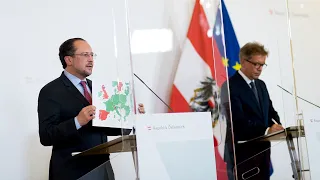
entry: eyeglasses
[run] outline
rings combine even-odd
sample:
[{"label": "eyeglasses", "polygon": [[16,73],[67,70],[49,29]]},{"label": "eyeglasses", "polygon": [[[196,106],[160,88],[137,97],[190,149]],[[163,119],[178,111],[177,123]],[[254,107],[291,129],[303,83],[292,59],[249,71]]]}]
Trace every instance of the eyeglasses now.
[{"label": "eyeglasses", "polygon": [[255,68],[259,69],[261,66],[263,70],[264,69],[267,67],[267,64],[263,64],[257,63],[250,61],[247,59],[245,59],[245,60],[253,65],[254,65]]},{"label": "eyeglasses", "polygon": [[82,56],[88,58],[93,57],[91,58],[95,58],[97,55],[94,53],[84,52],[85,53],[75,54],[72,55],[77,55]]}]

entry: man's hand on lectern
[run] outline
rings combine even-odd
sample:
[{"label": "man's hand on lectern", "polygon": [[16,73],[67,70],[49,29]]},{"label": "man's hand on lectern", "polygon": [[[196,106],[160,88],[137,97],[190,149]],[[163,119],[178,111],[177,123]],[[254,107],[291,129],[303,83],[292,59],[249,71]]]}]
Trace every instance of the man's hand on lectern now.
[{"label": "man's hand on lectern", "polygon": [[281,125],[277,124],[274,124],[269,128],[268,133],[268,134],[283,130],[284,129]]}]

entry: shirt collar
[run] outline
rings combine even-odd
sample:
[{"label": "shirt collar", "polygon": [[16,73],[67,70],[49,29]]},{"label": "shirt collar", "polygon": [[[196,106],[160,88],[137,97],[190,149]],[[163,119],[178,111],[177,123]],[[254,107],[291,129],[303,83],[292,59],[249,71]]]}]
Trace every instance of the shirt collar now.
[{"label": "shirt collar", "polygon": [[238,71],[240,75],[241,75],[248,85],[252,82],[254,82],[254,80],[251,80],[240,70]]},{"label": "shirt collar", "polygon": [[64,73],[67,78],[72,82],[72,84],[76,86],[80,84],[81,81],[86,81],[86,83],[87,83],[86,79],[82,80],[68,72],[69,71],[64,70]]}]

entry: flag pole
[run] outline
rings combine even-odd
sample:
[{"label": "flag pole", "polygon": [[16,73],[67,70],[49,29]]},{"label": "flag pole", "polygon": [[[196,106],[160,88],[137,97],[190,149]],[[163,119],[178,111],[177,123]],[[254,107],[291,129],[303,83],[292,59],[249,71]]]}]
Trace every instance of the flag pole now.
[{"label": "flag pole", "polygon": [[[218,12],[220,9],[221,26],[222,44],[223,44],[224,52],[224,57],[227,58],[227,51],[225,39],[224,21],[223,12],[223,6],[222,2],[223,0],[218,1],[220,2],[218,6]],[[227,87],[229,87],[225,89],[227,89],[228,98],[228,102],[230,102],[229,106],[231,106],[230,92],[229,85],[229,78],[228,65],[225,66],[226,72],[226,79]],[[233,156],[236,157],[236,152],[234,151],[235,149],[234,134],[233,125],[230,126],[232,140]],[[233,169],[234,177],[235,178],[237,179],[238,175],[237,170],[237,162],[235,157],[234,160],[233,164],[235,168]],[[232,119],[232,110],[233,109],[229,108],[230,119],[230,123],[233,124]]]}]

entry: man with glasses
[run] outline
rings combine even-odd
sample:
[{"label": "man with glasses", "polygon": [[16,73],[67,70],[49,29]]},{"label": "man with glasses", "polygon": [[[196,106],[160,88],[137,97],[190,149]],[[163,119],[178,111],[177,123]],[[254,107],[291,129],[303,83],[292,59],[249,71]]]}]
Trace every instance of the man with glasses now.
[{"label": "man with glasses", "polygon": [[[240,50],[239,57],[240,59],[241,69],[234,74],[229,80],[230,103],[226,103],[227,106],[231,105],[231,116],[233,126],[236,162],[237,174],[239,180],[248,178],[256,180],[265,180],[270,178],[270,142],[252,142],[242,143],[245,141],[270,133],[284,129],[281,125],[278,113],[274,110],[266,85],[262,80],[258,79],[263,69],[267,66],[265,63],[268,54],[263,45],[254,42],[245,44]],[[223,87],[226,88],[226,82]]]},{"label": "man with glasses", "polygon": [[[91,92],[92,82],[87,77],[91,75],[94,64],[94,59],[95,55],[90,46],[84,39],[78,38],[73,38],[64,42],[59,49],[59,55],[61,63],[64,69],[60,77],[54,80],[43,87],[39,93],[38,104],[39,134],[41,144],[45,146],[53,146],[50,163],[49,174],[49,180],[75,180],[94,170],[92,174],[86,179],[109,180],[114,180],[113,171],[110,162],[103,166],[99,166],[109,160],[109,155],[99,155],[84,157],[73,157],[71,152],[81,152],[101,144],[107,142],[107,136],[117,136],[122,134],[122,129],[118,128],[109,128],[93,127],[91,121],[94,117],[96,108],[92,105]],[[139,113],[144,113],[144,108],[142,104],[139,104]],[[125,128],[124,133],[129,134],[131,130]]]}]

